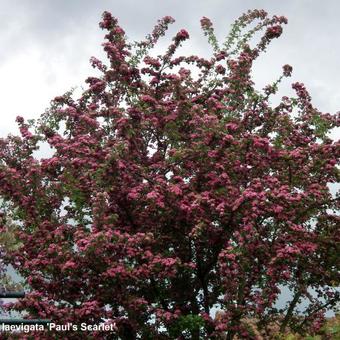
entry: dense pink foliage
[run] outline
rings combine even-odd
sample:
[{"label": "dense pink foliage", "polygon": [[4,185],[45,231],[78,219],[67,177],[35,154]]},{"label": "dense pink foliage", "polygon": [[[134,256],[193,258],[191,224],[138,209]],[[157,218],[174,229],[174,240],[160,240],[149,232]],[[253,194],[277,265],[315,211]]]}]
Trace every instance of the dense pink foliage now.
[{"label": "dense pink foliage", "polygon": [[[272,107],[270,100],[283,76],[291,76],[292,68],[285,64],[281,78],[262,92],[255,90],[251,77],[252,64],[271,41],[281,35],[285,17],[269,18],[264,11],[253,10],[243,15],[234,25],[223,46],[218,45],[211,22],[207,17],[201,20],[202,27],[215,52],[210,59],[193,56],[178,56],[177,49],[190,36],[186,30],[179,30],[164,55],[155,57],[148,54],[173,20],[170,16],[163,18],[145,40],[137,44],[128,44],[123,30],[109,12],[105,12],[100,27],[107,31],[103,47],[108,57],[108,65],[92,57],[90,62],[102,75],[86,79],[88,88],[77,101],[68,93],[53,100],[51,108],[33,125],[18,117],[21,137],[10,136],[0,141],[0,195],[5,201],[2,210],[17,223],[16,235],[21,247],[7,251],[6,258],[26,280],[32,293],[11,308],[28,311],[31,317],[50,318],[59,323],[97,323],[103,319],[111,319],[118,326],[115,334],[99,333],[97,339],[169,339],[232,338],[238,333],[243,338],[253,338],[242,321],[246,316],[256,319],[263,331],[271,321],[281,320],[282,332],[288,325],[300,331],[309,330],[322,320],[324,310],[336,304],[335,286],[338,282],[336,262],[339,217],[335,215],[340,203],[331,194],[327,184],[339,181],[339,143],[327,138],[327,132],[339,124],[339,116],[319,112],[311,103],[311,97],[302,83],[293,84],[297,97],[283,97],[279,105]],[[294,300],[281,312],[274,307],[283,285],[292,289]],[[33,154],[42,140],[53,148],[53,156],[38,160]],[[296,316],[296,303],[306,297],[309,305],[304,316]],[[246,41],[264,28],[264,33],[255,47],[250,47]],[[83,338],[85,334],[72,332],[65,335],[69,339]],[[255,29],[241,34],[247,25],[256,21]],[[310,288],[316,289],[319,296],[310,296]]]}]

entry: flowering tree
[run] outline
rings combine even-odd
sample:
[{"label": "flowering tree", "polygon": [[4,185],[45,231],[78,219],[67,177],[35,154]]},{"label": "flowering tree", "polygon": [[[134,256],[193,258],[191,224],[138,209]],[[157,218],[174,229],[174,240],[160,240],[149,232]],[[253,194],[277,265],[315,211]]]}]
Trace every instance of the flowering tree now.
[{"label": "flowering tree", "polygon": [[[7,230],[6,216],[11,217],[16,244],[8,249],[5,257],[25,279],[31,293],[12,307],[33,317],[50,318],[58,323],[98,323],[102,320],[112,320],[116,327],[115,333],[97,332],[97,338],[145,339],[254,338],[251,322],[266,336],[275,325],[283,333],[289,328],[297,332],[316,331],[321,326],[326,308],[334,308],[337,300],[338,268],[335,261],[339,239],[337,231],[339,202],[327,185],[339,181],[339,144],[328,137],[328,132],[339,124],[339,115],[323,114],[312,105],[310,96],[302,83],[294,83],[295,97],[284,97],[276,107],[269,102],[283,77],[290,76],[292,68],[285,64],[281,78],[261,91],[255,89],[251,76],[252,64],[274,38],[278,38],[287,19],[275,16],[271,18],[263,10],[253,10],[242,15],[234,24],[224,43],[219,45],[212,24],[206,17],[201,20],[202,28],[214,52],[210,59],[193,56],[178,56],[177,48],[190,37],[185,30],[178,31],[164,55],[152,57],[150,51],[174,20],[164,16],[145,40],[138,43],[129,43],[117,20],[105,11],[100,27],[107,31],[103,45],[108,57],[107,65],[93,57],[90,62],[102,75],[87,78],[88,87],[77,101],[70,92],[54,99],[49,109],[35,122],[17,118],[22,136],[10,136],[0,141],[0,194],[2,198],[3,230]],[[292,290],[292,298],[284,309],[276,308],[277,299],[283,286]],[[33,154],[43,142],[48,143],[54,155],[38,160]],[[309,303],[300,315],[296,309],[302,298]],[[78,339],[81,333],[69,332],[68,338]]]}]

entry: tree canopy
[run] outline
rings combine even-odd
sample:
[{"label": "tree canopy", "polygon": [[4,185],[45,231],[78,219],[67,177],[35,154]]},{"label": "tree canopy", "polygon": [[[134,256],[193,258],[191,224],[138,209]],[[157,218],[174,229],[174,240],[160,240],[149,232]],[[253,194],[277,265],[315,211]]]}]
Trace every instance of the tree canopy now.
[{"label": "tree canopy", "polygon": [[[104,12],[100,26],[106,33],[103,47],[107,55],[107,63],[91,57],[91,63],[100,75],[87,78],[88,88],[76,99],[71,91],[52,100],[50,108],[36,121],[16,117],[22,135],[0,139],[0,185],[2,232],[12,232],[14,240],[2,248],[4,262],[12,265],[25,280],[30,293],[12,306],[12,310],[28,312],[30,317],[51,318],[55,323],[96,324],[106,319],[115,323],[115,333],[88,333],[99,339],[211,339],[256,338],[252,324],[267,338],[274,326],[283,333],[289,329],[300,333],[315,332],[321,327],[326,308],[336,308],[339,262],[335,260],[339,249],[339,201],[328,186],[339,181],[339,142],[329,138],[329,131],[339,125],[339,114],[322,113],[312,105],[310,96],[303,83],[294,83],[295,97],[283,96],[278,106],[270,103],[283,78],[291,75],[292,67],[286,64],[279,79],[262,90],[256,89],[251,73],[254,61],[266,50],[270,42],[280,36],[287,18],[279,16],[269,17],[264,10],[251,10],[237,19],[223,43],[218,42],[211,21],[205,17],[200,22],[212,48],[212,58],[178,55],[178,49],[189,37],[187,30],[180,30],[162,55],[152,57],[152,50],[174,20],[170,16],[159,20],[152,33],[140,42],[130,43],[118,22],[110,13]],[[282,287],[291,289],[292,297],[285,307],[279,309],[276,304]],[[52,151],[51,157],[40,159],[34,155],[41,144],[48,143]],[[68,339],[80,339],[84,333],[68,332]],[[309,303],[300,314],[297,306],[303,299]]]}]

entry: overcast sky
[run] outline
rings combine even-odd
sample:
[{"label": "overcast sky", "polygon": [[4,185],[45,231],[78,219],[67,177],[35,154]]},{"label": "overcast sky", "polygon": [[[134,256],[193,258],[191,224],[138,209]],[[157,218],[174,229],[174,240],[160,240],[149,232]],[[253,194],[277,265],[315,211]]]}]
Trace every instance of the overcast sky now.
[{"label": "overcast sky", "polygon": [[150,32],[158,19],[166,15],[172,15],[176,20],[162,46],[181,28],[187,28],[191,37],[183,49],[184,51],[202,53],[206,55],[209,51],[198,22],[203,15],[213,20],[218,37],[223,38],[227,33],[232,22],[242,13],[249,9],[257,8],[267,10],[270,14],[285,15],[289,22],[285,27],[283,35],[272,43],[267,52],[256,62],[254,75],[258,89],[276,79],[281,73],[281,66],[289,62],[294,68],[293,77],[283,85],[283,91],[289,95],[290,81],[300,81],[305,83],[311,94],[316,107],[325,112],[333,113],[340,110],[340,94],[339,90],[340,70],[339,64],[340,46],[339,21],[340,1],[294,0],[277,1],[269,0],[146,0],[142,1],[120,0],[0,0],[0,88],[1,114],[0,137],[16,132],[15,116],[21,115],[27,118],[37,118],[48,105],[52,98],[65,92],[72,87],[83,85],[85,78],[94,72],[88,63],[91,56],[102,56],[101,45],[103,38],[103,33],[98,26],[102,12],[106,10],[111,11],[118,19],[130,39],[135,40],[141,39]]}]

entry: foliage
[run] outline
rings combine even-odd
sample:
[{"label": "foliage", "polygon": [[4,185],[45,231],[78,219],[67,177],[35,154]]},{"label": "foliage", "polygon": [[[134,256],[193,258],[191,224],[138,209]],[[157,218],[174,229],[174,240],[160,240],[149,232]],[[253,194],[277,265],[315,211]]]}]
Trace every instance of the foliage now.
[{"label": "foliage", "polygon": [[[26,281],[31,293],[11,308],[28,312],[31,317],[51,318],[57,323],[98,323],[103,320],[112,320],[117,326],[116,334],[100,333],[90,335],[97,338],[144,339],[254,338],[244,319],[251,317],[262,332],[278,321],[282,334],[289,329],[300,334],[313,333],[322,327],[325,309],[336,307],[338,296],[335,287],[339,284],[337,255],[339,250],[338,216],[339,200],[332,195],[327,184],[339,181],[339,143],[328,138],[328,132],[339,124],[339,115],[321,113],[312,105],[310,96],[302,83],[294,83],[295,97],[283,97],[279,105],[272,107],[270,100],[284,77],[290,76],[292,68],[285,64],[281,78],[261,91],[255,89],[251,76],[253,63],[273,39],[279,38],[287,18],[275,16],[270,18],[265,11],[252,10],[237,19],[224,43],[218,44],[210,19],[202,18],[202,28],[213,48],[213,56],[209,59],[193,56],[178,56],[178,48],[190,36],[184,29],[178,32],[163,55],[152,57],[149,52],[173,21],[170,16],[160,20],[152,33],[139,43],[129,43],[117,20],[105,11],[100,27],[107,32],[103,46],[108,58],[107,65],[95,58],[90,62],[102,75],[87,78],[88,89],[76,100],[71,91],[54,99],[50,107],[37,122],[17,118],[22,136],[10,136],[0,141],[0,195],[4,202],[2,214],[13,218],[15,243],[7,247],[5,257]],[[289,287],[293,293],[292,300],[281,311],[274,307],[283,286]],[[50,158],[38,159],[33,155],[42,143],[48,143],[53,153]],[[310,304],[300,316],[297,307],[302,298]],[[70,339],[77,339],[85,335],[73,331],[65,336]],[[248,45],[263,31],[254,47]],[[4,231],[9,226],[3,221]]]}]

